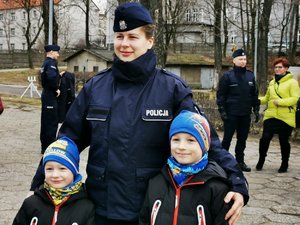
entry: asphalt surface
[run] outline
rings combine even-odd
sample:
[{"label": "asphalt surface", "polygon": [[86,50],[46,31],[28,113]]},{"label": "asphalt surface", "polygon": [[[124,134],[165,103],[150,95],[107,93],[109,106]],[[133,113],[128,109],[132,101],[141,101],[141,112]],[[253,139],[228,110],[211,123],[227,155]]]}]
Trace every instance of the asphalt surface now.
[{"label": "asphalt surface", "polygon": [[[248,180],[250,189],[250,201],[243,209],[242,215],[237,225],[300,225],[300,142],[293,142],[288,172],[281,174],[277,172],[280,165],[281,156],[277,137],[272,141],[266,162],[263,170],[258,172],[254,170],[258,157],[258,145],[259,137],[252,136],[248,138],[246,153],[246,163],[252,167],[252,172],[244,174]],[[23,105],[21,107],[6,105],[6,109],[0,117],[0,135],[1,139],[0,150],[0,225],[8,225],[12,223],[14,217],[21,205],[29,190],[31,180],[34,174],[41,156],[40,151],[39,131],[40,127],[40,109]],[[81,156],[81,171],[85,178],[85,167],[88,151],[84,151]]]}]

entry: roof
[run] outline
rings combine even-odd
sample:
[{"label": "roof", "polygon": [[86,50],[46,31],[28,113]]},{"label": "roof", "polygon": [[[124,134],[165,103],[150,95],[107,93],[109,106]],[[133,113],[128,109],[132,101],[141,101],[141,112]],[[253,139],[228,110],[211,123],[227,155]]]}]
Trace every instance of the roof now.
[{"label": "roof", "polygon": [[[215,62],[214,58],[210,56],[208,56],[197,54],[176,54],[172,53],[167,55],[166,65],[199,65],[214,66]],[[223,65],[226,66],[228,66],[228,62],[224,61],[226,62],[223,61]]]},{"label": "roof", "polygon": [[97,57],[106,61],[111,62],[113,61],[113,56],[114,52],[112,51],[105,50],[101,49],[81,49],[63,60],[64,61],[66,62],[75,57],[83,53],[83,52],[87,52]]},{"label": "roof", "polygon": [[[8,10],[15,9],[24,8],[25,2],[24,0],[0,0],[0,10]],[[30,0],[31,6],[34,7],[41,6],[43,1],[41,0]],[[58,4],[61,0],[54,0],[54,4]]]}]

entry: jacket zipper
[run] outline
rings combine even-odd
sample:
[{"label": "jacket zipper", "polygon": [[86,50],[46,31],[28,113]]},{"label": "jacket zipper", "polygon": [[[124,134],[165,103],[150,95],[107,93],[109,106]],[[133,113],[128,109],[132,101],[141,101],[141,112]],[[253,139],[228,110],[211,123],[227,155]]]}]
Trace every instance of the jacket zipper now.
[{"label": "jacket zipper", "polygon": [[[56,225],[57,219],[58,214],[61,206],[71,197],[69,196],[68,196],[58,205],[54,205],[55,207],[54,213],[51,225]],[[49,193],[47,192],[46,192],[48,196],[52,202],[54,204],[53,200]]]}]

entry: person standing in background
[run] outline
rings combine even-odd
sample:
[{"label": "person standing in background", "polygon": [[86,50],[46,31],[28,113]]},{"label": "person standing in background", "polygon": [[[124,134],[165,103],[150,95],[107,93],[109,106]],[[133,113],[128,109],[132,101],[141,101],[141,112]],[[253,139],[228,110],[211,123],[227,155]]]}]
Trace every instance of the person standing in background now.
[{"label": "person standing in background", "polygon": [[273,63],[275,75],[274,79],[270,81],[265,97],[260,97],[261,104],[267,104],[267,108],[264,113],[263,133],[259,143],[259,159],[255,170],[261,171],[263,167],[269,146],[274,134],[278,134],[281,151],[281,165],[277,172],[282,173],[287,172],[289,159],[291,148],[289,141],[289,137],[291,136],[293,128],[295,128],[295,116],[296,104],[300,96],[300,90],[297,81],[294,79],[293,74],[288,71],[290,64],[286,58],[278,58]]},{"label": "person standing in background", "polygon": [[58,111],[59,123],[61,123],[63,122],[68,111],[71,105],[75,98],[75,74],[67,71],[64,71],[60,72],[61,77],[60,84],[60,88],[59,86],[60,91],[60,95],[58,97]]},{"label": "person standing in background", "polygon": [[57,60],[59,56],[59,52],[60,48],[58,45],[48,45],[44,47],[46,54],[46,58],[43,63],[40,70],[41,82],[43,89],[41,97],[42,106],[41,113],[41,128],[40,132],[41,150],[42,155],[46,149],[50,144],[56,140],[56,136],[58,127],[59,120],[58,115],[58,101],[57,99],[60,94],[59,86],[61,77],[57,65]]},{"label": "person standing in background", "polygon": [[226,72],[224,74],[220,79],[217,92],[217,103],[219,112],[224,124],[224,134],[222,142],[222,146],[227,150],[229,150],[233,135],[236,131],[237,142],[235,148],[235,157],[241,169],[246,172],[250,172],[251,168],[246,165],[244,158],[244,151],[246,147],[246,142],[250,127],[252,110],[255,115],[255,122],[259,122],[259,109],[258,90],[253,72],[246,69],[247,59],[246,52],[242,49],[238,49],[233,52],[233,69]]}]

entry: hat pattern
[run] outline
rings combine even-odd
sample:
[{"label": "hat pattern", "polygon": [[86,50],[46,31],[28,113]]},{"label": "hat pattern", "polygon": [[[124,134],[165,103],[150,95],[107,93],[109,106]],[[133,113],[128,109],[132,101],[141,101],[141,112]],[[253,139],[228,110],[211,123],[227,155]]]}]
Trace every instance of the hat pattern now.
[{"label": "hat pattern", "polygon": [[180,112],[180,113],[173,121],[170,128],[169,134],[169,138],[171,141],[172,136],[178,133],[185,132],[183,133],[188,133],[195,137],[199,144],[201,148],[203,154],[209,150],[210,144],[210,127],[208,122],[205,117],[204,117],[197,113],[192,112],[185,110],[184,110]]},{"label": "hat pattern", "polygon": [[72,171],[72,172],[75,178],[78,173],[79,173],[79,161],[80,159],[78,149],[75,143],[70,138],[66,137],[62,137],[51,144],[49,145],[44,154],[43,159],[43,167],[49,161],[54,161],[59,163],[65,166]]}]

